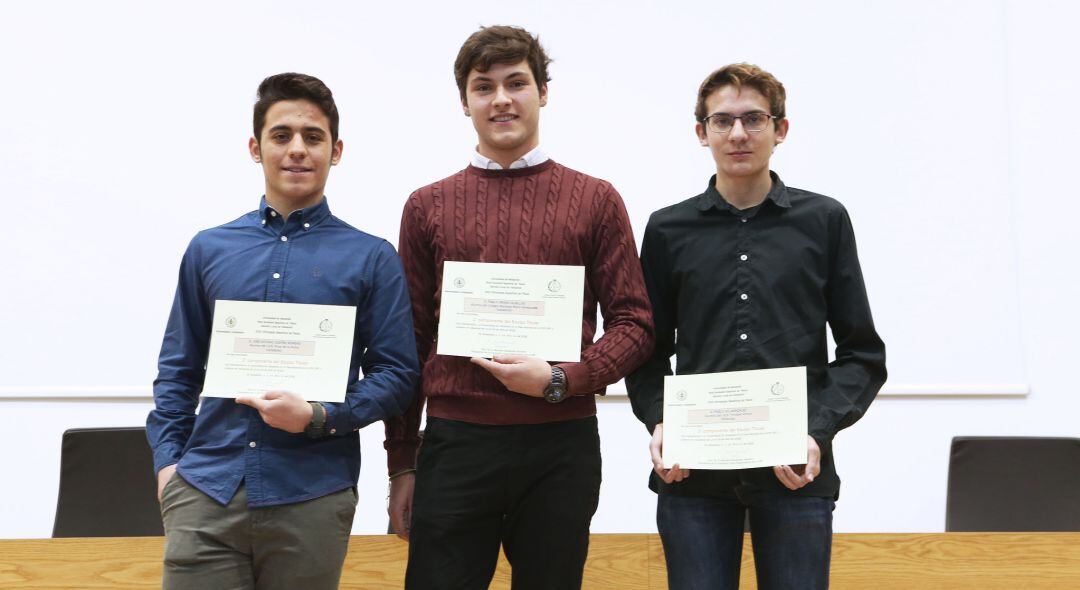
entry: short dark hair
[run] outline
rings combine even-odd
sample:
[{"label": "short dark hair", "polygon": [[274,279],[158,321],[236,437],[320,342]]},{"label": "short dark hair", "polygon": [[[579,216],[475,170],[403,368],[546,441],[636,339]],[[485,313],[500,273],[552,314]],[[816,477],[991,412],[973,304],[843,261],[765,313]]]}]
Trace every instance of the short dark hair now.
[{"label": "short dark hair", "polygon": [[257,91],[257,100],[254,106],[253,126],[255,139],[259,141],[266,119],[266,114],[273,104],[286,100],[307,100],[319,107],[329,121],[332,141],[336,142],[338,138],[339,114],[331,91],[320,79],[309,75],[289,72],[270,76],[264,79],[260,84]]},{"label": "short dark hair", "polygon": [[537,84],[544,87],[551,80],[547,69],[552,60],[547,56],[538,38],[521,27],[500,25],[481,28],[468,37],[460,49],[454,64],[455,77],[462,101],[466,96],[466,83],[470,72],[474,69],[480,72],[487,72],[494,64],[514,64],[523,60],[527,61]]},{"label": "short dark hair", "polygon": [[706,101],[714,92],[726,86],[733,86],[737,89],[741,89],[744,85],[758,91],[770,105],[770,115],[778,117],[777,121],[786,117],[786,92],[783,85],[770,73],[753,64],[743,63],[738,63],[725,66],[713,72],[704,80],[699,89],[695,110],[695,119],[702,124],[708,115]]}]

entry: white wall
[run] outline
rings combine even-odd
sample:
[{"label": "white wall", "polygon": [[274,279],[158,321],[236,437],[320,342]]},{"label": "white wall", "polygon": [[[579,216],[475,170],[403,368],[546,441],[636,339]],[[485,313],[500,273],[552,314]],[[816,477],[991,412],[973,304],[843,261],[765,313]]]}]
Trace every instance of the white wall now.
[{"label": "white wall", "polygon": [[[558,160],[613,181],[624,195],[639,235],[650,210],[700,191],[712,163],[689,134],[695,86],[713,66],[748,59],[776,72],[788,86],[792,134],[774,162],[788,183],[837,196],[852,210],[876,318],[890,350],[891,373],[906,384],[1023,384],[1031,394],[1011,397],[884,397],[834,444],[844,485],[836,514],[837,531],[941,531],[949,439],[956,434],[1078,435],[1080,407],[1071,370],[1079,325],[1075,219],[1080,212],[1070,178],[1080,127],[1068,112],[1080,86],[1069,58],[1080,51],[1072,26],[1080,12],[1071,2],[798,3],[716,4],[550,2],[534,7],[454,10],[429,5],[305,14],[293,4],[186,4],[176,8],[150,8],[137,3],[54,4],[14,7],[0,49],[7,80],[0,94],[0,160],[8,225],[0,235],[0,331],[0,474],[0,538],[49,536],[55,504],[61,431],[70,427],[141,424],[149,407],[148,388],[183,246],[196,229],[219,223],[255,206],[262,177],[244,152],[254,86],[268,73],[293,69],[323,76],[338,97],[347,152],[327,186],[332,208],[344,218],[387,238],[395,236],[401,201],[410,189],[460,168],[472,139],[468,121],[458,113],[449,65],[461,40],[480,23],[513,22],[538,31],[554,55],[551,103],[544,111],[544,145]],[[600,404],[605,480],[595,532],[653,531],[653,498],[646,488],[645,434],[622,398]],[[364,431],[365,458],[355,533],[384,531],[385,482],[379,426]],[[854,126],[836,126],[832,114],[853,111],[862,115]],[[56,397],[67,390],[83,399]]]}]

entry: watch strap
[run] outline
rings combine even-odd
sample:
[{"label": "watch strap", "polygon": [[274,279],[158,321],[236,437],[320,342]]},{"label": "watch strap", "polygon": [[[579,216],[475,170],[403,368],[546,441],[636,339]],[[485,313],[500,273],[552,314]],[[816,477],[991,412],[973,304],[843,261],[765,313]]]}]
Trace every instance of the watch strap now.
[{"label": "watch strap", "polygon": [[551,380],[544,391],[544,399],[550,403],[559,403],[569,397],[567,379],[564,371],[561,367],[553,366],[551,370],[552,372]]},{"label": "watch strap", "polygon": [[326,436],[327,432],[326,428],[327,414],[325,406],[318,402],[309,402],[312,408],[312,416],[310,421],[304,432],[309,438],[316,439],[321,438]]}]

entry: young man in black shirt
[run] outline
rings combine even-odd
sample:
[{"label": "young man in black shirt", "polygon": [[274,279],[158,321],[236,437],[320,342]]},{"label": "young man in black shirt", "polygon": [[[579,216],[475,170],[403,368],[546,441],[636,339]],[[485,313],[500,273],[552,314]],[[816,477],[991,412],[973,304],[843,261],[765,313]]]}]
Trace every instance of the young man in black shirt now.
[{"label": "young man in black shirt", "polygon": [[[653,213],[645,231],[641,257],[657,330],[653,356],[626,380],[634,411],[653,434],[650,446],[654,467],[650,485],[658,494],[657,523],[665,550],[670,588],[738,588],[745,515],[749,512],[759,589],[827,588],[834,504],[840,486],[833,462],[831,442],[836,433],[861,418],[886,378],[884,345],[874,329],[849,217],[842,204],[828,197],[785,186],[768,166],[772,153],[788,134],[784,87],[773,75],[749,64],[731,64],[711,74],[700,87],[695,111],[697,137],[710,150],[717,168],[704,193]],[[708,470],[664,469],[660,460],[663,431],[663,376],[671,374],[670,356],[675,353],[678,375],[799,366],[807,367],[808,417],[807,463],[758,469]],[[828,362],[826,323],[831,328],[836,345],[836,360]]]}]

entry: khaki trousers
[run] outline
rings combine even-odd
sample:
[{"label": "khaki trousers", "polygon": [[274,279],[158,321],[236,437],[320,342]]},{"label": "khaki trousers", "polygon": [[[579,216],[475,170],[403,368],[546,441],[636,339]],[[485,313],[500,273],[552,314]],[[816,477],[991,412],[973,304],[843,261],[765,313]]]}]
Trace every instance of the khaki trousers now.
[{"label": "khaki trousers", "polygon": [[356,488],[350,488],[319,498],[294,504],[259,508],[247,507],[245,489],[242,485],[227,506],[222,506],[189,484],[177,474],[164,487],[162,498],[162,514],[166,538],[164,563],[163,588],[167,590],[204,590],[217,589],[274,590],[279,589],[328,590],[337,589],[346,552],[357,501]]}]

